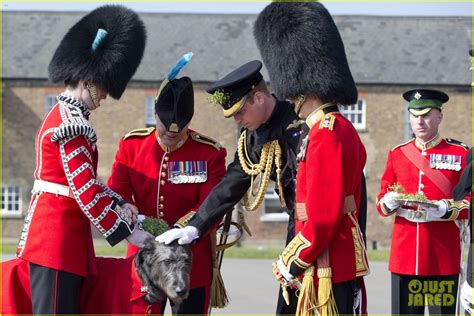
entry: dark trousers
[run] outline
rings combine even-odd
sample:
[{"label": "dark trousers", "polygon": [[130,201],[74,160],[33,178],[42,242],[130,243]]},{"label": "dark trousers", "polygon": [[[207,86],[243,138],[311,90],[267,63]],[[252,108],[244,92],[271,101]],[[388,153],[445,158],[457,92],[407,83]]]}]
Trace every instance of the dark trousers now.
[{"label": "dark trousers", "polygon": [[[354,299],[357,288],[355,279],[354,281],[350,281],[332,284],[332,288],[338,311],[338,315],[354,315]],[[288,293],[290,294],[290,305],[288,306],[283,300],[282,304],[286,306],[286,309],[280,309],[280,314],[295,314],[297,305],[298,298],[297,298],[294,290]]]},{"label": "dark trousers", "polygon": [[[190,290],[188,298],[180,304],[171,304],[172,314],[175,315],[181,315],[185,314],[190,315],[207,315],[208,313],[210,294],[210,287],[202,287],[200,288],[195,288]],[[161,306],[161,314],[164,315],[166,304],[164,301]]]},{"label": "dark trousers", "polygon": [[357,288],[356,283],[356,279],[351,281],[343,282],[339,283],[335,283],[332,285],[334,297],[335,297],[337,307],[339,315],[354,315],[354,299]]},{"label": "dark trousers", "polygon": [[74,274],[49,268],[31,263],[29,264],[30,272],[30,283],[32,299],[32,310],[33,314],[76,314],[80,313],[80,308],[79,304],[80,298],[80,291],[83,280],[81,276]]},{"label": "dark trousers", "polygon": [[458,281],[459,275],[439,276],[423,276],[403,275],[392,273],[392,314],[424,314],[425,306],[428,306],[429,314],[454,314],[456,310],[456,304],[458,285]]}]

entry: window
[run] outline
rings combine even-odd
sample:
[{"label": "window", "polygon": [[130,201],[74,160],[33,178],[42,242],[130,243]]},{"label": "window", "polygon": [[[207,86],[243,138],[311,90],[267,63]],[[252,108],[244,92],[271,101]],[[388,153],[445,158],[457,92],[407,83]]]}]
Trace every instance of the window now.
[{"label": "window", "polygon": [[51,109],[56,105],[57,101],[57,95],[55,94],[49,94],[45,96],[44,114],[44,115],[48,114]]},{"label": "window", "polygon": [[350,121],[351,121],[354,126],[357,130],[365,130],[366,128],[366,104],[365,100],[361,99],[356,102],[358,103],[348,106],[340,106],[340,112]]},{"label": "window", "polygon": [[413,138],[414,138],[414,136],[410,123],[410,114],[408,110],[408,102],[406,102],[404,109],[403,115],[404,121],[403,125],[404,131],[404,140],[405,142]]},{"label": "window", "polygon": [[286,209],[281,206],[279,196],[275,193],[274,188],[275,183],[272,181],[270,181],[264,198],[263,207],[263,214],[260,219],[263,222],[287,222],[289,217],[288,212],[287,214]]},{"label": "window", "polygon": [[9,186],[7,185],[2,187],[1,204],[2,212],[2,216],[10,216],[17,217],[22,215],[21,208],[21,188],[18,186]]},{"label": "window", "polygon": [[152,127],[156,126],[155,116],[155,97],[153,96],[146,96],[145,101],[145,123],[146,127]]}]

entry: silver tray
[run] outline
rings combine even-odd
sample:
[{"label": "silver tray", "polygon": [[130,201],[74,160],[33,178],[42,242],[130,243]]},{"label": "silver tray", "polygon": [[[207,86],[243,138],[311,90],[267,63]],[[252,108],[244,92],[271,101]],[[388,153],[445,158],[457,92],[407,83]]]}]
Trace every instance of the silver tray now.
[{"label": "silver tray", "polygon": [[401,204],[401,205],[410,206],[430,207],[437,207],[437,204],[434,202],[425,202],[413,200],[405,199],[397,199],[395,200]]}]

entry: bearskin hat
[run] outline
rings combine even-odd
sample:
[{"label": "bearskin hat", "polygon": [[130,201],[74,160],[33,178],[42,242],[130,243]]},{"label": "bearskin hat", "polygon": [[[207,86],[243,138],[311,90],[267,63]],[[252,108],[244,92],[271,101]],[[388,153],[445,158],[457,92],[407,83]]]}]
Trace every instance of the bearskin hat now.
[{"label": "bearskin hat", "polygon": [[70,29],[64,37],[55,52],[48,68],[50,80],[55,83],[60,82],[75,85],[81,80],[88,81],[105,89],[112,98],[119,99],[123,93],[129,81],[137,70],[142,58],[146,41],[146,30],[143,22],[135,12],[121,5],[105,5],[94,10],[85,16]]},{"label": "bearskin hat", "polygon": [[320,2],[272,2],[259,15],[254,26],[254,35],[263,60],[269,73],[272,86],[277,96],[283,99],[295,99],[302,94],[311,97],[318,97],[324,102],[332,101],[344,105],[349,105],[357,102],[357,90],[347,60],[343,43],[338,30],[331,16],[325,7]]}]

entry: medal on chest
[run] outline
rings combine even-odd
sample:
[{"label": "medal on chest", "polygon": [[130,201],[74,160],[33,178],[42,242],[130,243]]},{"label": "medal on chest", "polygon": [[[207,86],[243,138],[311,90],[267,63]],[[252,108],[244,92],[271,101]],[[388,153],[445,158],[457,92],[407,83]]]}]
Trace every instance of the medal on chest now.
[{"label": "medal on chest", "polygon": [[207,167],[207,161],[171,161],[167,163],[168,167],[168,181],[174,184],[197,183],[203,183],[207,181],[207,176],[208,172]]},{"label": "medal on chest", "polygon": [[462,158],[460,155],[438,154],[430,154],[430,167],[433,169],[445,170],[460,171],[462,166]]}]

